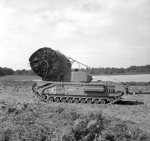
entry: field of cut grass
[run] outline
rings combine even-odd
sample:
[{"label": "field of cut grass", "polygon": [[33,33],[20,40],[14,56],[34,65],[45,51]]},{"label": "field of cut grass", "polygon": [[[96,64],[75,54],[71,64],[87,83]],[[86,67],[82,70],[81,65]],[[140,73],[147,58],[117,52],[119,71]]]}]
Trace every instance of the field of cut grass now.
[{"label": "field of cut grass", "polygon": [[32,86],[34,82],[28,78],[28,81],[22,81],[26,78],[19,79],[20,81],[14,81],[19,78],[6,77],[0,80],[0,141],[65,141],[128,141],[150,141],[150,95],[134,95],[124,96],[124,99],[115,104],[109,105],[86,105],[78,104],[48,103],[44,103],[40,101],[36,98],[32,92]]}]

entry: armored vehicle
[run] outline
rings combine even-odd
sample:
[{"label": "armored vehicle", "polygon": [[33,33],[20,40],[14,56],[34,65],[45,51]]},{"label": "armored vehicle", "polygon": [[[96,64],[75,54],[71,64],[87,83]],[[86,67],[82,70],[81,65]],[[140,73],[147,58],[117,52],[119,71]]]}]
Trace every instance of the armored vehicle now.
[{"label": "armored vehicle", "polygon": [[[37,97],[39,97],[42,101],[49,102],[56,102],[75,103],[79,103],[100,104],[113,103],[118,100],[119,100],[124,93],[123,89],[119,90],[116,86],[116,84],[112,85],[105,83],[101,81],[100,82],[96,82],[92,81],[92,76],[88,73],[77,70],[72,71],[71,67],[73,62],[81,63],[69,57],[67,57],[58,51],[52,49],[47,47],[46,47],[38,49],[36,52],[33,53],[29,59],[30,65],[33,70],[36,74],[42,78],[42,81],[37,81],[33,86],[33,91]],[[83,65],[85,64],[80,63]]]}]

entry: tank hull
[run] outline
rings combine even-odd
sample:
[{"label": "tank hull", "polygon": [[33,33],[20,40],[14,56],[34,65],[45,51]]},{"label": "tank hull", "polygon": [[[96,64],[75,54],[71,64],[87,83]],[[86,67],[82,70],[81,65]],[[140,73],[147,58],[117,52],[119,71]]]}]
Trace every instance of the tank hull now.
[{"label": "tank hull", "polygon": [[111,90],[111,92],[106,85],[104,85],[97,83],[82,83],[64,82],[52,82],[40,81],[42,82],[37,82],[33,87],[33,91],[42,101],[49,102],[58,102],[77,103],[81,103],[100,104],[113,103],[116,101],[120,99],[123,94],[122,92],[116,92]]}]

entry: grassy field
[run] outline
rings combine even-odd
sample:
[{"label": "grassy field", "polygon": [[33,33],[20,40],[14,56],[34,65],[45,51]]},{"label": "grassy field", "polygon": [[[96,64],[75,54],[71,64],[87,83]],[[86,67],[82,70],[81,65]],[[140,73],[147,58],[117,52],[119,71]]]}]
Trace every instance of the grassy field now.
[{"label": "grassy field", "polygon": [[110,105],[88,105],[76,104],[48,103],[44,103],[38,100],[34,95],[32,91],[33,80],[37,80],[38,78],[25,77],[21,77],[17,78],[15,76],[11,77],[6,77],[0,78],[0,141],[128,141],[150,141],[150,95],[128,95],[124,96],[122,100],[114,104]]},{"label": "grassy field", "polygon": [[16,80],[21,81],[30,81],[37,80],[41,80],[41,78],[40,77],[35,75],[36,76],[32,75],[31,76],[29,75],[7,75],[9,76],[4,76],[0,77],[0,81],[5,80],[3,81],[9,80],[7,81],[11,80],[15,80],[14,81]]}]

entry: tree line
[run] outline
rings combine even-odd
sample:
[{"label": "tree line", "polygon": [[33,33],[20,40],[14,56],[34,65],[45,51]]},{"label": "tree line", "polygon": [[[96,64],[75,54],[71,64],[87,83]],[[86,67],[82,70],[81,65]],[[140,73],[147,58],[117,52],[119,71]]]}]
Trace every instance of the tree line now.
[{"label": "tree line", "polygon": [[10,68],[4,67],[5,68],[0,67],[0,76],[9,75],[13,75],[14,74],[14,70]]},{"label": "tree line", "polygon": [[113,68],[115,67],[109,68],[110,67],[104,68],[95,68],[85,69],[81,69],[82,71],[89,72],[92,74],[97,75],[108,75],[123,74],[139,74],[150,73],[150,65],[147,65],[143,66],[131,66],[127,68]]},{"label": "tree line", "polygon": [[[110,68],[109,67],[105,68],[97,68],[85,69],[81,69],[82,71],[90,73],[94,75],[106,75],[121,74],[135,74],[150,73],[150,65],[146,65],[144,66],[133,66],[126,68],[112,68],[114,67]],[[26,69],[18,70],[14,70],[10,68],[4,67],[5,68],[0,67],[0,76],[9,75],[34,75],[36,74],[32,71],[34,70],[24,70]]]},{"label": "tree line", "polygon": [[35,73],[31,70],[24,70],[26,69],[18,70],[12,70],[14,69],[3,67],[5,68],[0,67],[0,76],[11,75],[35,75]]}]

